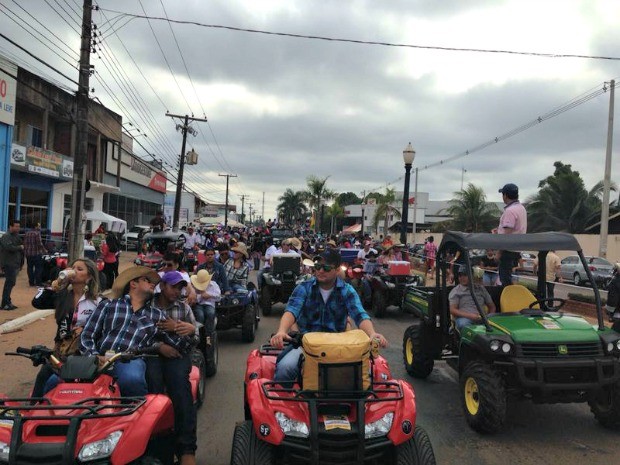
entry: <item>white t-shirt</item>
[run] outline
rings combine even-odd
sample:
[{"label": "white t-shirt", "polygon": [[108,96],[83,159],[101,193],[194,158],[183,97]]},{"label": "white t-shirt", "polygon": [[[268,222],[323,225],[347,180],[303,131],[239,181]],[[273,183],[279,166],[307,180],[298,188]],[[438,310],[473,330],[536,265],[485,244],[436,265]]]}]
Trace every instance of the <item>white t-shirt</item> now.
[{"label": "white t-shirt", "polygon": [[357,257],[358,258],[365,260],[368,253],[373,252],[378,255],[377,251],[373,248],[369,248],[368,252],[363,249],[358,252]]},{"label": "white t-shirt", "polygon": [[266,250],[264,258],[265,259],[264,268],[269,268],[271,267],[270,260],[273,255],[273,254],[277,253],[278,249],[273,245],[272,245]]},{"label": "white t-shirt", "polygon": [[184,249],[189,249],[194,248],[195,245],[200,244],[200,237],[198,234],[194,233],[192,234],[184,233],[185,240],[185,244],[183,246]]}]

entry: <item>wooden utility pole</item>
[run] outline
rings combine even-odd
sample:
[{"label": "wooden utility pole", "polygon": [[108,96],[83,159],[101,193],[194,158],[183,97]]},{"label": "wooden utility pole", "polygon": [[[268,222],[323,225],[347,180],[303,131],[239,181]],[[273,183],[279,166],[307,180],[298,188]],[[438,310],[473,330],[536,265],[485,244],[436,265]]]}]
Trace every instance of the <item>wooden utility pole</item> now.
[{"label": "wooden utility pole", "polygon": [[229,190],[229,178],[232,177],[237,177],[237,175],[227,174],[218,174],[218,176],[226,177],[226,187],[225,208],[225,218],[224,227],[227,227],[228,219],[228,210],[229,202],[228,204]]},{"label": "wooden utility pole", "polygon": [[600,232],[599,256],[607,258],[608,223],[609,225],[609,206],[611,179],[611,164],[613,140],[614,101],[615,84],[615,80],[611,80],[610,85],[610,101],[609,106],[608,129],[606,153],[604,179],[604,184],[602,204]]},{"label": "wooden utility pole", "polygon": [[244,194],[240,196],[242,203],[242,210],[241,215],[242,221],[240,222],[245,223],[244,205],[244,202],[245,200],[248,196]]},{"label": "wooden utility pole", "polygon": [[166,116],[174,118],[184,118],[184,124],[177,124],[176,128],[181,131],[183,136],[182,143],[182,147],[180,156],[179,171],[177,179],[177,185],[175,199],[175,204],[173,216],[173,230],[178,232],[179,226],[179,219],[183,184],[183,180],[186,152],[185,154],[186,146],[187,132],[195,136],[197,132],[189,125],[189,121],[199,121],[206,122],[208,119],[197,118],[186,115],[185,116],[172,114],[166,112]]},{"label": "wooden utility pole", "polygon": [[90,62],[92,27],[92,0],[84,0],[83,5],[82,31],[79,70],[79,81],[77,93],[77,145],[74,155],[74,162],[71,203],[71,221],[69,239],[69,261],[82,257],[83,253],[83,240],[82,221],[85,193],[85,171],[87,164],[88,136],[89,84],[89,80],[91,69]]}]

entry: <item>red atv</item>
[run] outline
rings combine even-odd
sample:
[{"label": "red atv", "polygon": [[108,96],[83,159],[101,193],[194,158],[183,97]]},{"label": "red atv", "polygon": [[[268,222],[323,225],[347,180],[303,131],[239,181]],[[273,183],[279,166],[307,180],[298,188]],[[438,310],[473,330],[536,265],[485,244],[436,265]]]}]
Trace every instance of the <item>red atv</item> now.
[{"label": "red atv", "polygon": [[[18,348],[16,353],[5,353],[29,358],[35,366],[50,362],[56,368],[62,381],[42,398],[7,398],[0,395],[0,464],[48,464],[69,465],[91,463],[95,464],[172,465],[174,449],[174,415],[171,400],[165,394],[149,394],[139,397],[120,397],[117,384],[107,370],[114,364],[142,356],[136,353],[116,353],[103,367],[98,368],[97,357],[79,356],[70,356],[63,365],[55,358],[51,349],[38,345],[29,349]],[[193,367],[190,375],[193,397],[198,404],[202,401],[199,386],[201,379],[197,367]]]},{"label": "red atv", "polygon": [[[413,388],[407,382],[392,379],[389,366],[362,330],[356,330],[343,333],[308,333],[302,337],[294,336],[293,347],[303,346],[302,378],[288,386],[272,381],[277,357],[281,351],[266,344],[248,356],[245,378],[245,421],[237,424],[233,437],[231,465],[330,464],[346,465],[353,464],[435,465],[435,457],[428,434],[416,424],[416,408]],[[316,334],[321,339],[325,334],[329,341],[316,343]],[[362,349],[356,352],[349,350],[354,346]],[[351,344],[351,338],[357,338],[355,344]]]}]

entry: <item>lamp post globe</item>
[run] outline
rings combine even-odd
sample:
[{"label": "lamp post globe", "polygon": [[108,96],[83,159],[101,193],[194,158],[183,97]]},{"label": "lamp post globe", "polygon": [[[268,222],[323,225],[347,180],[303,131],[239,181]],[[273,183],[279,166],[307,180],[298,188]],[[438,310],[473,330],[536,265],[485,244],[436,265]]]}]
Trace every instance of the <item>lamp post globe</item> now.
[{"label": "lamp post globe", "polygon": [[403,151],[403,159],[405,166],[405,175],[401,221],[401,229],[400,242],[406,246],[407,242],[408,210],[410,176],[412,165],[415,158],[415,152],[410,141]]}]

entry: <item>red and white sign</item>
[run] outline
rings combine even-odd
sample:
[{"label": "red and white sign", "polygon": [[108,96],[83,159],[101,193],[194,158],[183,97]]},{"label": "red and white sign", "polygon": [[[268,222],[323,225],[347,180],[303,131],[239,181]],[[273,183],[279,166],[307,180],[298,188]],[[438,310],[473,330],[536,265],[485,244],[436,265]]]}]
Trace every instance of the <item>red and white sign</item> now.
[{"label": "red and white sign", "polygon": [[17,77],[17,66],[10,62],[5,60],[0,57],[0,122],[8,125],[13,126],[15,119],[16,89],[16,80],[7,73],[7,72]]},{"label": "red and white sign", "polygon": [[[122,150],[120,173],[121,178],[149,188],[156,191],[164,193],[166,192],[167,179],[163,172],[152,165],[143,161],[136,156],[130,154],[124,150]],[[114,147],[112,154],[112,144],[108,144],[108,153],[106,161],[106,172],[114,176],[118,175],[119,164],[118,159],[118,147]]]}]

